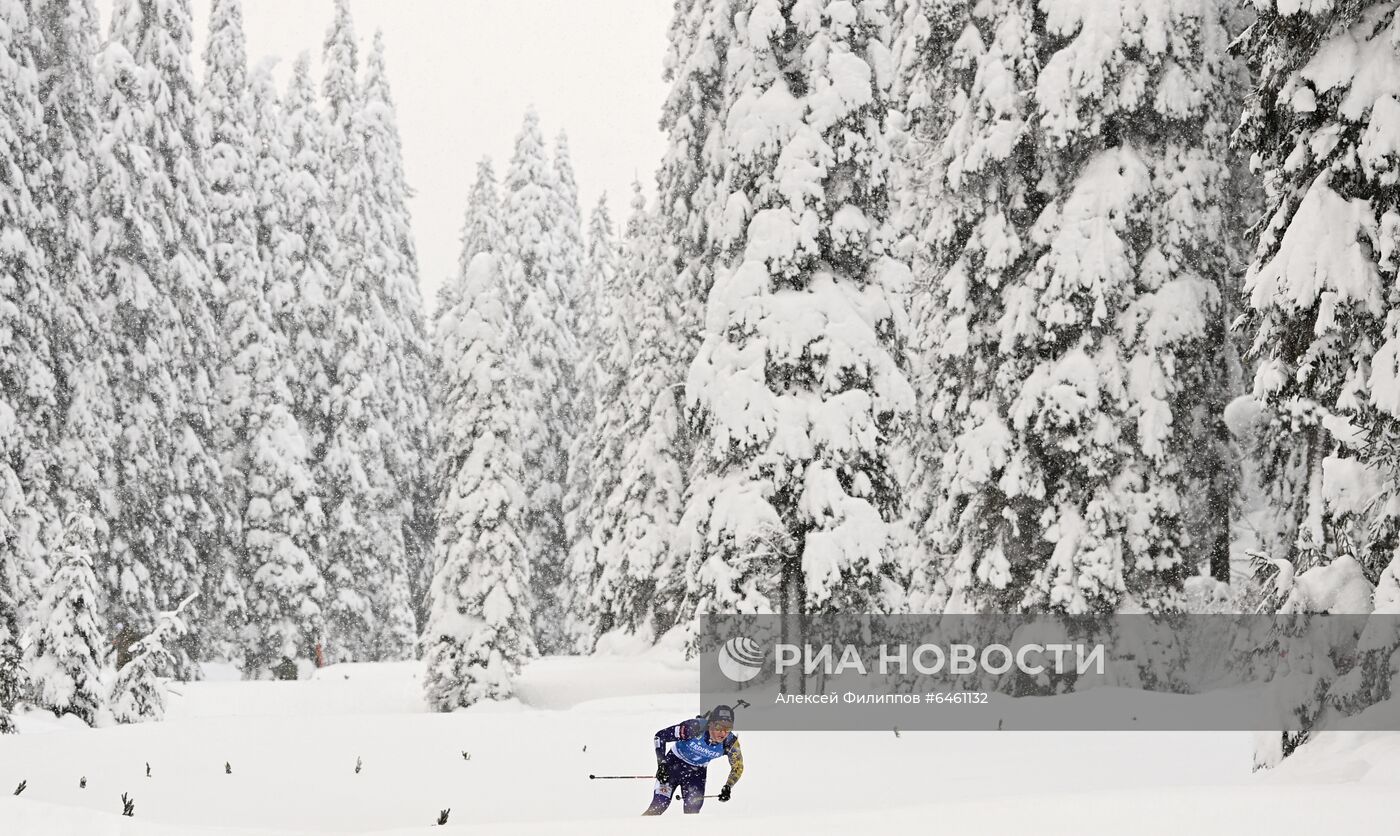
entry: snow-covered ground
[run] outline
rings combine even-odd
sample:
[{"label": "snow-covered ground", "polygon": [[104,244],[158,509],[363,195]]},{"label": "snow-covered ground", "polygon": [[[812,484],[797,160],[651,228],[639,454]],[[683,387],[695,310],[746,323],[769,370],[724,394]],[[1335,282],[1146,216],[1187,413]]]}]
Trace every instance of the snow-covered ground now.
[{"label": "snow-covered ground", "polygon": [[[420,701],[416,664],[332,666],[310,681],[289,683],[220,681],[182,684],[165,723],[91,730],[33,715],[21,717],[23,733],[0,741],[0,834],[10,836],[192,836],[325,833],[621,834],[666,832],[783,833],[1068,833],[1083,834],[1394,833],[1394,800],[1400,792],[1400,734],[1335,733],[1270,772],[1250,774],[1251,735],[1211,733],[791,733],[745,731],[740,724],[747,770],[728,805],[710,799],[700,817],[683,817],[678,802],[662,820],[637,817],[650,798],[650,781],[589,781],[589,773],[652,773],[651,733],[696,711],[694,671],[654,654],[640,657],[550,658],[534,662],[522,677],[519,702],[486,705],[449,715],[428,713]],[[135,800],[134,818],[119,816],[123,792]],[[721,784],[727,765],[712,764],[712,788]],[[452,809],[447,828],[433,826],[442,808]],[[28,783],[21,797],[8,795],[22,779]]]}]

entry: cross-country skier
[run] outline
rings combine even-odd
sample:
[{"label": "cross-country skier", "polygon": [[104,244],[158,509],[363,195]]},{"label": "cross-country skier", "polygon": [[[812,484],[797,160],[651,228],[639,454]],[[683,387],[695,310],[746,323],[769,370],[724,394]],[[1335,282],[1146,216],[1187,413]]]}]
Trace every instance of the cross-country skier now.
[{"label": "cross-country skier", "polygon": [[[743,774],[743,761],[738,739],[733,733],[734,711],[729,705],[719,705],[707,715],[684,721],[678,725],[665,727],[655,734],[654,745],[658,766],[653,801],[643,815],[659,815],[668,808],[677,786],[682,792],[685,813],[699,813],[704,800],[708,761],[724,756],[729,758],[730,774],[718,796],[720,802],[728,802],[733,786]],[[675,744],[668,753],[667,743]]]}]

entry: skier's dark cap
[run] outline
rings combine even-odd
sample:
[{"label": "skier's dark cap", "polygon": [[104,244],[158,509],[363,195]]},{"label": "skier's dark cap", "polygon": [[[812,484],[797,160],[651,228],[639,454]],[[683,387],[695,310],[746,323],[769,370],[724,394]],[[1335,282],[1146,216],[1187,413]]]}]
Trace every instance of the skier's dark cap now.
[{"label": "skier's dark cap", "polygon": [[734,722],[734,711],[729,705],[718,705],[709,713],[709,723],[727,722],[731,727]]}]

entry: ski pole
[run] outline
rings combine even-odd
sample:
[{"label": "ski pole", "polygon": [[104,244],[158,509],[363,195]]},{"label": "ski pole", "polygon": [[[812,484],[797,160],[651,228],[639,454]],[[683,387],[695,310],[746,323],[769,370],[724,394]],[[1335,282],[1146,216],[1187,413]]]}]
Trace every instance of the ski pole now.
[{"label": "ski pole", "polygon": [[655,775],[601,775],[589,774],[589,780],[612,779],[638,779],[651,780],[655,778]]}]

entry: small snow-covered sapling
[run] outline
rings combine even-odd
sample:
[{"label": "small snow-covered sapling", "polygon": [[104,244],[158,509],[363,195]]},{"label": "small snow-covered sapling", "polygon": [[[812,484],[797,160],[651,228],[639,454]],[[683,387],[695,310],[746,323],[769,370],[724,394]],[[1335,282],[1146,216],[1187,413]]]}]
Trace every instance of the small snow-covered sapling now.
[{"label": "small snow-covered sapling", "polygon": [[225,774],[232,774],[231,765],[227,760],[224,765],[225,767]]},{"label": "small snow-covered sapling", "polygon": [[361,758],[357,755],[357,760],[354,772],[358,775],[361,771],[362,767],[362,762]]},{"label": "small snow-covered sapling", "polygon": [[469,751],[463,750],[461,753],[463,760],[467,761],[471,760],[471,755]]},{"label": "small snow-covered sapling", "polygon": [[450,812],[450,808],[447,808],[440,811],[437,821],[437,825],[445,825],[448,821]]},{"label": "small snow-covered sapling", "polygon": [[123,810],[122,815],[128,817],[134,817],[134,799],[129,798],[127,794],[123,793],[121,798],[123,805]]},{"label": "small snow-covered sapling", "polygon": [[151,767],[148,761],[145,764],[145,769],[146,777],[151,778]]},{"label": "small snow-covered sapling", "polygon": [[80,789],[85,789],[87,784],[86,776],[81,776],[79,785]]},{"label": "small snow-covered sapling", "polygon": [[23,793],[27,786],[27,780],[22,780],[18,785],[13,794],[13,795],[18,796]]},{"label": "small snow-covered sapling", "polygon": [[900,732],[897,726],[896,725],[893,729],[894,736],[897,738],[900,738]]}]

